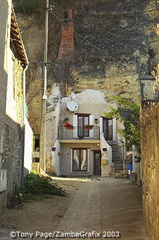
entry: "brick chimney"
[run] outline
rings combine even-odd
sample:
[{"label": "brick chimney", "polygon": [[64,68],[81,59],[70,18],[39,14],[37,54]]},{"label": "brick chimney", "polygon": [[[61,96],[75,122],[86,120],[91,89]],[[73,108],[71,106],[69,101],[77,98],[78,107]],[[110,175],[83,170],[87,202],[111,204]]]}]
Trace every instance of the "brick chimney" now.
[{"label": "brick chimney", "polygon": [[67,9],[66,11],[65,9],[64,15],[63,24],[61,28],[62,36],[59,50],[58,59],[61,60],[71,61],[73,60],[74,46],[74,30],[73,17],[73,13],[72,9]]}]

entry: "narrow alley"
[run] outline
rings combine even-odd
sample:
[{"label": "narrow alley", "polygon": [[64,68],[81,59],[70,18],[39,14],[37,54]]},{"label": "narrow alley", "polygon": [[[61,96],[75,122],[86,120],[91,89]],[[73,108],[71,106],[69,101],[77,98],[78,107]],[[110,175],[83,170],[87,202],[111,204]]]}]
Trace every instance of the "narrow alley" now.
[{"label": "narrow alley", "polygon": [[1,98],[0,109],[0,240],[25,239],[111,239],[134,240],[159,240],[159,115],[159,0],[54,0],[0,0],[0,60],[0,94]]},{"label": "narrow alley", "polygon": [[[54,232],[58,234],[48,239],[54,239],[58,238],[62,239],[71,238],[63,234],[72,233],[82,234],[80,236],[73,239],[91,239],[88,234],[93,233],[94,235],[94,239],[112,239],[110,236],[117,236],[113,239],[119,239],[119,232],[120,234],[120,239],[125,240],[149,240],[146,234],[143,222],[142,207],[142,196],[141,194],[142,188],[132,183],[127,179],[107,178],[55,178],[52,180],[67,191],[68,195],[66,198],[55,196],[51,199],[47,199],[42,201],[32,201],[26,202],[22,209],[9,211],[8,218],[12,224],[7,223],[6,228],[0,229],[0,240],[7,240],[14,239],[10,237],[10,233],[33,233],[33,239],[46,239],[46,235],[42,237],[35,238],[37,231],[44,233]],[[3,218],[6,218],[7,215],[3,212]],[[18,238],[16,234],[17,239],[24,239],[24,237]],[[87,234],[85,238],[83,234]],[[28,235],[26,238],[29,239]]]},{"label": "narrow alley", "polygon": [[121,235],[121,240],[149,240],[146,236],[143,224],[142,207],[141,187],[134,185],[127,180],[123,179],[106,178],[102,178],[98,181],[88,182],[82,186],[76,195],[74,199],[70,205],[64,217],[61,222],[57,228],[58,231],[65,232],[71,232],[69,231],[78,232],[83,231],[88,233],[94,231],[103,235],[103,240],[106,233],[104,232],[115,232],[119,231]]}]

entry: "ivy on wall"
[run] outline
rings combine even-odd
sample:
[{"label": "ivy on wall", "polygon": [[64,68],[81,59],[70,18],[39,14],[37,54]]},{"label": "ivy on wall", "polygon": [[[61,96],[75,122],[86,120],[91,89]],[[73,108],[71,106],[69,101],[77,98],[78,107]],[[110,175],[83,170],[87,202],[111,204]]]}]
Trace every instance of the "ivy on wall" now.
[{"label": "ivy on wall", "polygon": [[140,150],[140,125],[139,121],[140,113],[140,108],[139,104],[136,103],[131,100],[123,98],[118,96],[113,96],[114,100],[118,103],[118,107],[117,109],[112,107],[110,107],[110,111],[109,113],[105,113],[106,117],[110,118],[114,118],[119,119],[119,121],[123,123],[124,127],[124,129],[120,130],[119,131],[120,134],[125,138],[127,143],[130,145],[135,145],[138,150]]}]

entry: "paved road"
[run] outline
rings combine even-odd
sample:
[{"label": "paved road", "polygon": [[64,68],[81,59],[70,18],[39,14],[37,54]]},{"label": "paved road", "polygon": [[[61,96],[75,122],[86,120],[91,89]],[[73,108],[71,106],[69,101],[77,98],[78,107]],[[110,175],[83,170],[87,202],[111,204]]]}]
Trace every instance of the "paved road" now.
[{"label": "paved road", "polygon": [[[141,187],[136,186],[131,184],[128,180],[121,179],[107,178],[102,178],[98,181],[91,181],[83,182],[81,187],[75,196],[58,227],[55,230],[63,232],[82,232],[89,233],[95,230],[94,237],[96,233],[96,239],[112,239],[103,237],[106,236],[105,232],[108,232],[108,234],[118,234],[117,230],[122,234],[120,239],[125,240],[150,240],[146,235],[144,229],[143,223],[141,193]],[[5,230],[0,232],[0,240],[10,240],[11,238],[4,236],[9,236],[10,230]],[[100,233],[102,237],[99,238],[97,233]],[[88,237],[82,239],[93,239]],[[79,239],[78,237],[73,239]]]},{"label": "paved road", "polygon": [[[57,229],[58,231],[65,232],[78,232],[83,231],[87,233],[94,231],[104,234],[103,240],[105,235],[105,231],[114,231],[117,235],[116,231],[120,231],[122,240],[149,240],[145,233],[143,224],[142,207],[141,187],[136,186],[131,184],[128,180],[108,178],[102,178],[98,181],[86,182],[79,190]],[[95,239],[101,239],[96,234],[97,238]],[[113,233],[107,233],[110,234],[115,234]]]}]

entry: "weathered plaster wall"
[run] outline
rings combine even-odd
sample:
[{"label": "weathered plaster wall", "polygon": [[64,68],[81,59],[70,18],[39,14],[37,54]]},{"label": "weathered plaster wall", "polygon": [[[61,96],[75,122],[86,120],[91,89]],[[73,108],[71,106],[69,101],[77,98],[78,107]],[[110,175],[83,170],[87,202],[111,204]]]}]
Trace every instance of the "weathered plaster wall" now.
[{"label": "weathered plaster wall", "polygon": [[[81,113],[90,114],[94,115],[94,119],[97,118],[100,120],[100,116],[104,116],[104,112],[109,112],[111,106],[114,107],[117,105],[109,103],[105,100],[107,99],[107,94],[103,94],[105,93],[99,90],[87,89],[86,90],[81,92],[81,93],[76,94],[76,98],[75,100],[78,105],[78,109],[75,113],[68,110],[67,105],[67,103],[71,101],[71,96],[63,98],[61,104],[61,108],[60,125],[63,126],[64,124],[64,118],[67,117],[69,118],[69,123],[73,124],[73,115],[76,113]],[[99,122],[97,125],[99,125],[100,121]],[[95,124],[94,121],[93,124]]]},{"label": "weathered plaster wall", "polygon": [[0,56],[1,60],[0,69],[0,93],[1,97],[0,108],[0,168],[7,169],[7,191],[0,193],[0,207],[6,205],[7,195],[11,193],[16,185],[20,186],[20,181],[22,173],[21,168],[22,168],[23,150],[23,125],[24,121],[23,114],[23,96],[22,73],[23,69],[19,62],[13,56],[10,47],[10,34],[11,12],[11,0],[2,0],[0,3],[0,23],[1,27],[0,42]]},{"label": "weathered plaster wall", "polygon": [[[74,143],[70,144],[61,144],[61,149],[62,149],[60,153],[60,157],[61,173],[62,175],[71,176],[89,176],[93,175],[93,150],[100,150],[100,147],[95,144],[91,144]],[[88,151],[88,171],[86,172],[73,172],[71,171],[72,167],[72,163],[71,161],[72,157],[71,156],[72,152],[71,148],[89,148]]]},{"label": "weathered plaster wall", "polygon": [[[3,132],[3,136],[2,134],[3,141],[1,142],[2,146],[2,163],[1,167],[4,169],[7,169],[7,191],[2,195],[5,195],[5,200],[3,204],[4,205],[6,204],[7,194],[11,194],[15,186],[20,186],[23,173],[23,168],[24,146],[24,126],[23,103],[23,89],[22,80],[23,82],[22,73],[22,67],[19,62],[15,58],[14,61],[11,65],[9,60],[8,64],[12,67],[8,73],[8,78],[5,80],[8,80],[8,86],[5,91],[6,95],[6,112],[0,117],[4,119]],[[8,55],[11,56],[13,55]]]},{"label": "weathered plaster wall", "polygon": [[21,62],[16,59],[13,55],[12,51],[10,50],[9,49],[8,60],[8,64],[10,67],[9,71],[8,72],[7,94],[6,105],[6,114],[14,121],[22,126],[24,124],[23,107],[23,79],[22,77],[23,69],[21,65]]},{"label": "weathered plaster wall", "polygon": [[[6,0],[2,0],[1,2],[0,0],[0,22],[1,26],[0,43],[1,41],[0,48],[0,55],[1,59],[0,70],[0,85],[1,83],[0,92],[1,97],[0,108],[0,157],[0,169],[2,168],[3,144],[5,131],[6,111],[6,98],[7,80],[9,68],[7,60],[7,58],[9,54],[9,50],[8,45],[9,47],[10,40],[8,37],[10,34],[10,30],[11,10],[11,2],[10,0],[4,1]],[[0,208],[4,205],[6,204],[6,194],[0,193]]]},{"label": "weathered plaster wall", "polygon": [[[53,156],[52,148],[58,138],[58,130],[59,122],[61,111],[61,103],[59,102],[60,100],[60,92],[59,88],[57,84],[54,84],[50,95],[47,102],[47,106],[46,125],[46,166],[47,172],[54,173],[56,172],[55,165],[56,167],[55,161],[54,163],[55,159]],[[58,162],[57,165],[59,164]],[[60,171],[59,169],[58,172]]]},{"label": "weathered plaster wall", "polygon": [[159,240],[158,222],[159,224],[159,190],[158,192],[159,184],[159,163],[158,165],[159,153],[158,149],[159,143],[159,103],[145,102],[142,104],[141,115],[141,139],[142,161],[142,171],[143,193],[143,204],[144,214],[146,225],[147,230],[152,240]]},{"label": "weathered plaster wall", "polygon": [[11,7],[11,1],[9,0],[3,0],[1,1],[0,2],[0,17],[1,29],[0,40],[1,44],[0,45],[0,49],[1,63],[3,63],[4,64],[0,64],[0,81],[1,85],[0,90],[1,99],[0,110],[1,115],[0,118],[0,168],[1,166],[2,149],[3,145],[2,146],[3,139],[4,127],[6,106],[6,97],[7,79],[7,75],[8,67],[6,59],[7,59],[8,51],[9,49],[6,47],[9,46],[9,42],[8,35],[10,34],[10,30],[9,25],[11,17],[11,11],[9,7],[10,5]]}]

